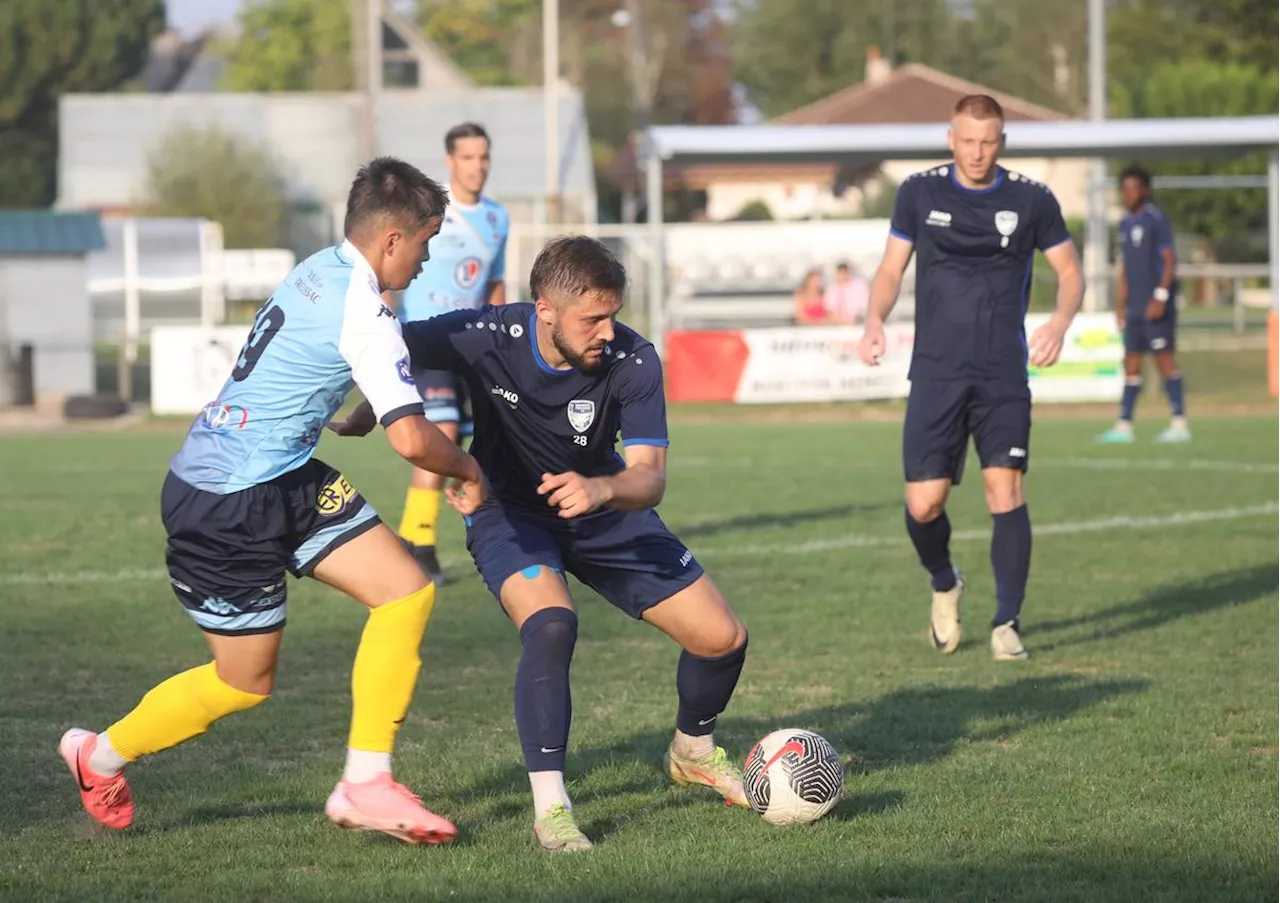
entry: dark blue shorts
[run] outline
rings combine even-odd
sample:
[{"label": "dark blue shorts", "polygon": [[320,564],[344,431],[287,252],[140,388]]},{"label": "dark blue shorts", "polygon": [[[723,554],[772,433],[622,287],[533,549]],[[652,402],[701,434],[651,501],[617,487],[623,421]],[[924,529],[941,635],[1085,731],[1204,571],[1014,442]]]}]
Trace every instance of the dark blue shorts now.
[{"label": "dark blue shorts", "polygon": [[162,519],[168,535],[166,561],[172,585],[180,602],[203,631],[224,635],[268,633],[283,628],[286,618],[286,571],[305,577],[332,551],[380,523],[376,512],[339,472],[316,459],[270,482],[225,495],[197,489],[169,472],[161,493]]},{"label": "dark blue shorts", "polygon": [[425,417],[433,423],[459,423],[459,435],[471,435],[472,424],[465,381],[461,377],[450,371],[412,368],[411,373],[416,387],[423,400]]},{"label": "dark blue shorts", "polygon": [[1156,321],[1147,321],[1144,311],[1135,316],[1131,314],[1126,317],[1124,333],[1124,351],[1130,354],[1144,354],[1162,351],[1174,351],[1176,347],[1176,309],[1170,306],[1166,310],[1165,316]]},{"label": "dark blue shorts", "polygon": [[1025,472],[1028,464],[1031,417],[1031,394],[1026,382],[1011,381],[917,380],[911,383],[904,423],[903,458],[906,482],[918,482],[945,478],[956,484],[960,483],[967,454],[968,440],[972,436],[982,467],[1010,468]]},{"label": "dark blue shorts", "polygon": [[602,510],[584,518],[561,520],[552,513],[543,515],[489,501],[467,520],[467,547],[489,591],[499,598],[502,586],[512,576],[526,571],[534,577],[539,566],[570,573],[618,608],[635,618],[694,583],[705,571],[653,509],[641,511]]}]

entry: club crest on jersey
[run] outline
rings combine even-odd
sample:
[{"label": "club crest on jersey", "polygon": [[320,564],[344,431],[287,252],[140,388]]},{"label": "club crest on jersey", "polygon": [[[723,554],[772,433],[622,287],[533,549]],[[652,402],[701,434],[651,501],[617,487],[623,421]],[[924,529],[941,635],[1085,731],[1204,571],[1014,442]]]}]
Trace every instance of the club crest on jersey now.
[{"label": "club crest on jersey", "polygon": [[411,370],[409,357],[405,356],[398,360],[396,365],[397,369],[397,373],[401,381],[409,385],[413,385],[414,381]]},{"label": "club crest on jersey", "polygon": [[1144,228],[1140,225],[1136,225],[1131,228],[1130,233],[1131,240],[1134,247],[1141,247],[1144,234]]},{"label": "club crest on jersey", "polygon": [[459,262],[455,268],[454,274],[456,283],[463,289],[471,289],[478,283],[482,269],[481,261],[475,257],[468,257]]},{"label": "club crest on jersey", "polygon": [[1009,243],[1009,237],[1013,234],[1017,227],[1019,220],[1018,214],[1014,211],[1003,210],[996,212],[994,219],[996,227],[1002,237],[1001,246],[1006,248]]},{"label": "club crest on jersey", "polygon": [[574,430],[579,433],[585,432],[594,422],[595,412],[595,403],[591,400],[574,400],[568,403],[567,412],[569,421]]}]

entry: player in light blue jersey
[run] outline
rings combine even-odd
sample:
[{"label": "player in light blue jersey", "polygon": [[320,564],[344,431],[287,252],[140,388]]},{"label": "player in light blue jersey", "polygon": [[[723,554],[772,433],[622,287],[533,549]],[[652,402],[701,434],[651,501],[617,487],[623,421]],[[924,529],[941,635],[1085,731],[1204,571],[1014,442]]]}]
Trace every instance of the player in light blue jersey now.
[{"label": "player in light blue jersey", "polygon": [[316,253],[296,267],[259,312],[238,360],[219,395],[196,419],[171,464],[161,495],[162,518],[168,535],[166,562],[175,594],[205,635],[214,661],[170,678],[150,691],[132,712],[100,734],[73,728],[64,735],[59,750],[77,781],[84,806],[101,825],[122,830],[133,821],[134,803],[122,771],[127,764],[200,735],[218,718],[264,703],[272,688],[286,612],[286,570],[336,587],[370,609],[352,672],[352,714],[346,768],[324,809],[342,827],[382,831],[414,844],[453,840],[457,830],[391,777],[391,754],[397,729],[406,716],[420,664],[418,651],[434,601],[434,586],[367,502],[340,473],[312,456],[321,432],[355,385],[373,407],[395,450],[415,465],[462,480],[462,496],[450,501],[468,514],[484,499],[479,464],[427,421],[409,370],[409,357],[398,321],[379,293],[404,287],[417,275],[449,202],[443,189],[407,163],[382,157],[362,168],[350,188],[343,244]]},{"label": "player in light blue jersey", "polygon": [[[499,204],[482,194],[490,169],[490,141],[482,125],[465,122],[450,129],[445,138],[446,162],[450,175],[450,206],[439,234],[431,242],[431,259],[402,295],[399,308],[404,322],[423,320],[459,309],[473,310],[487,304],[499,305],[505,303],[505,252],[509,226],[508,214]],[[435,547],[443,481],[438,474],[415,468],[408,491],[399,532],[426,573],[439,584],[443,578]],[[471,427],[464,381],[452,372],[413,368],[413,378],[422,396],[426,416],[453,440],[470,433]]]}]

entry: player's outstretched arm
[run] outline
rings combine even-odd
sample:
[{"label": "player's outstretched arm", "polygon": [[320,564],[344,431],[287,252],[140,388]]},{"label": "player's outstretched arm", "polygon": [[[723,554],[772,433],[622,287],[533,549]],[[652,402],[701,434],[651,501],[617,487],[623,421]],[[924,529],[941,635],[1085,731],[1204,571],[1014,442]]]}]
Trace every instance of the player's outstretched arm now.
[{"label": "player's outstretched arm", "polygon": [[891,233],[887,240],[884,255],[873,279],[863,335],[859,345],[859,352],[863,362],[869,365],[877,365],[885,352],[884,322],[894,306],[900,294],[903,277],[914,248],[913,242]]}]

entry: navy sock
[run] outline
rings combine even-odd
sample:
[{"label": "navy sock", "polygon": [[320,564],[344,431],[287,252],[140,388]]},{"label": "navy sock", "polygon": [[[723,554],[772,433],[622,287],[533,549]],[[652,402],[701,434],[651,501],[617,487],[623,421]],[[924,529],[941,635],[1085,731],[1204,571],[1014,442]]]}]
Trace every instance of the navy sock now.
[{"label": "navy sock", "polygon": [[1132,421],[1137,401],[1142,389],[1142,377],[1126,377],[1123,389],[1120,414],[1120,419],[1126,421]]},{"label": "navy sock", "polygon": [[949,542],[951,535],[951,526],[945,511],[936,519],[927,523],[916,521],[907,510],[906,515],[907,532],[917,551],[921,563],[931,576],[932,587],[935,591],[944,592],[954,588],[957,583],[949,552]]},{"label": "navy sock", "polygon": [[747,643],[745,639],[740,647],[720,657],[710,658],[695,656],[686,651],[681,651],[677,671],[678,704],[676,727],[680,732],[693,736],[706,736],[714,731],[717,718],[727,706],[736,686],[745,661]]},{"label": "navy sock", "polygon": [[1184,417],[1184,386],[1182,377],[1180,373],[1164,381],[1164,387],[1169,400],[1172,417]]},{"label": "navy sock", "polygon": [[991,547],[991,559],[996,585],[997,609],[992,627],[1018,621],[1025,594],[1031,558],[1032,540],[1031,525],[1026,504],[1009,512],[993,515],[993,529]]},{"label": "navy sock", "polygon": [[563,771],[571,720],[570,665],[577,635],[578,620],[575,612],[566,608],[554,607],[537,611],[527,619],[520,630],[522,649],[515,682],[515,718],[528,772]]}]

